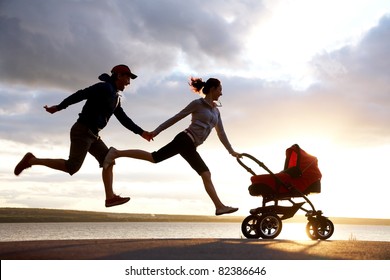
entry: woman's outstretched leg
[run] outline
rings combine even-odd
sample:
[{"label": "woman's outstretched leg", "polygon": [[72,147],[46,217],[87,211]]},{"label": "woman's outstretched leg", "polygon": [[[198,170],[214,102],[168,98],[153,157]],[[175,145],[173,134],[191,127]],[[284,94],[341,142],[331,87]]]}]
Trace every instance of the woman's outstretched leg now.
[{"label": "woman's outstretched leg", "polygon": [[201,175],[206,191],[213,202],[215,206],[216,210],[216,215],[220,215],[232,213],[237,211],[238,209],[239,208],[229,207],[231,206],[226,206],[222,203],[217,194],[211,179],[211,175],[210,171],[206,171],[201,174]]},{"label": "woman's outstretched leg", "polygon": [[155,162],[151,154],[151,153],[141,150],[134,149],[132,150],[118,150],[111,146],[106,156],[103,164],[103,168],[106,169],[111,165],[112,165],[114,161],[116,158],[125,157],[133,158],[148,161],[154,163],[156,163]]}]

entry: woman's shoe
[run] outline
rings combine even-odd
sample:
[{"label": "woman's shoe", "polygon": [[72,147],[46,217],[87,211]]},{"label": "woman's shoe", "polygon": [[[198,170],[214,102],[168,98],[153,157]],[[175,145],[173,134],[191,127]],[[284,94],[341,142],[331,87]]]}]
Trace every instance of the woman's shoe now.
[{"label": "woman's shoe", "polygon": [[122,197],[118,195],[114,195],[114,197],[109,199],[106,199],[105,204],[106,207],[110,207],[120,205],[125,203],[129,201],[131,199],[128,197]]},{"label": "woman's shoe", "polygon": [[238,209],[238,208],[227,206],[223,208],[221,208],[216,210],[216,214],[217,216],[227,214],[233,213],[237,211]]}]

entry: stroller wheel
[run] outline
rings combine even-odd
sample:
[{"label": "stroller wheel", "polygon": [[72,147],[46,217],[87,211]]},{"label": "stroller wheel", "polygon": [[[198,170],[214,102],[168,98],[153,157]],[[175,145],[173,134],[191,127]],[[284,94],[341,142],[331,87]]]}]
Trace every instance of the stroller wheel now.
[{"label": "stroller wheel", "polygon": [[241,227],[242,232],[245,237],[249,239],[257,239],[260,237],[259,228],[259,216],[255,215],[250,215],[243,220]]},{"label": "stroller wheel", "polygon": [[265,213],[260,217],[259,226],[259,232],[260,236],[264,239],[273,239],[277,237],[280,233],[282,229],[282,222],[279,216],[273,213]]},{"label": "stroller wheel", "polygon": [[313,240],[318,240],[316,239],[325,240],[331,237],[334,231],[334,226],[332,222],[328,219],[323,217],[319,217],[321,218],[314,219],[308,222],[306,226],[306,232],[309,238]]},{"label": "stroller wheel", "polygon": [[317,234],[316,225],[315,226],[316,222],[314,221],[309,221],[306,226],[306,232],[309,238],[313,240],[317,240],[318,238]]}]

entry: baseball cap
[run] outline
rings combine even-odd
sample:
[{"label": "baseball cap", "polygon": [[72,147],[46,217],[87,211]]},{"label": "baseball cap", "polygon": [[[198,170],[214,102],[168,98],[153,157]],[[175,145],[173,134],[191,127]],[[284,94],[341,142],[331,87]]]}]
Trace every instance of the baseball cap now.
[{"label": "baseball cap", "polygon": [[111,73],[122,74],[128,74],[131,79],[133,79],[137,78],[137,75],[133,74],[128,66],[121,64],[122,65],[117,65],[112,68]]}]

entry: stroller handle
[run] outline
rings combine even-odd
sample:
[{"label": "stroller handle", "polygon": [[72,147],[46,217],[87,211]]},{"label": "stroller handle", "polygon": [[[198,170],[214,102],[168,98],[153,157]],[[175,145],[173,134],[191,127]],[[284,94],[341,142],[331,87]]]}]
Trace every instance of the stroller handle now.
[{"label": "stroller handle", "polygon": [[255,176],[256,175],[257,175],[254,171],[245,164],[243,162],[241,158],[246,157],[252,160],[258,164],[258,165],[264,169],[269,173],[273,175],[275,174],[262,162],[258,160],[258,159],[251,155],[246,153],[242,153],[241,156],[242,156],[240,159],[238,156],[237,159],[238,163],[245,169],[250,173]]}]

